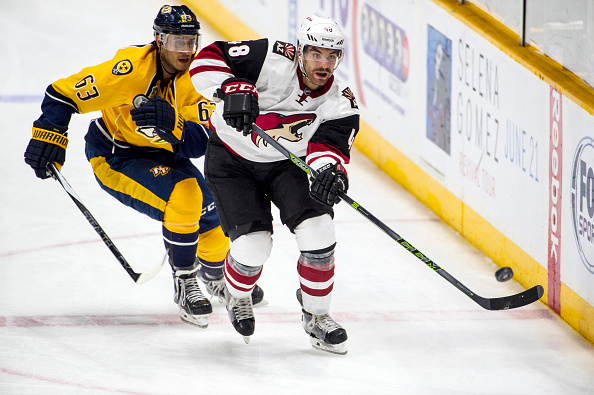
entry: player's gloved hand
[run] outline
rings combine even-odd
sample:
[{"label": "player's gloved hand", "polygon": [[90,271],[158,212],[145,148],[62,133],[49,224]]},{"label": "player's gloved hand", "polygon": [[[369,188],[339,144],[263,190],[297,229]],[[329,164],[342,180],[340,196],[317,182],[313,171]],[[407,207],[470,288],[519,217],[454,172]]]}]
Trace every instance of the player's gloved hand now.
[{"label": "player's gloved hand", "polygon": [[159,137],[164,140],[173,145],[179,144],[184,138],[184,129],[185,121],[182,115],[171,104],[161,97],[154,97],[149,99],[143,104],[137,108],[131,110],[132,119],[139,128],[152,127]]},{"label": "player's gloved hand", "polygon": [[55,125],[47,119],[34,121],[32,130],[33,136],[28,145],[24,154],[25,162],[33,168],[37,177],[41,179],[47,179],[52,175],[48,168],[49,163],[54,163],[58,169],[65,163],[66,148],[68,143],[66,128]]},{"label": "player's gloved hand", "polygon": [[332,206],[340,201],[339,195],[340,191],[345,193],[348,189],[348,179],[345,168],[340,164],[327,164],[318,170],[318,176],[312,180],[310,187],[310,196],[315,200],[325,205]]},{"label": "player's gloved hand", "polygon": [[224,101],[223,113],[223,117],[228,125],[247,136],[251,133],[251,126],[256,120],[259,114],[258,93],[253,83],[249,79],[231,77],[222,83],[221,88],[217,89],[216,96]]}]

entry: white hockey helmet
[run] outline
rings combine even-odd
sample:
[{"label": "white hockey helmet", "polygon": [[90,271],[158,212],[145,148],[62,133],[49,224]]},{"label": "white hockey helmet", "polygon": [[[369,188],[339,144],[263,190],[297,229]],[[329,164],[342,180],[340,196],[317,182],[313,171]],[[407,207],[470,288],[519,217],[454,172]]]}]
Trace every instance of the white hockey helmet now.
[{"label": "white hockey helmet", "polygon": [[306,46],[310,46],[334,49],[339,51],[338,59],[334,67],[336,69],[344,57],[345,38],[340,28],[336,22],[330,18],[313,15],[306,18],[300,26],[297,35],[298,59],[302,72],[304,71],[303,62],[303,55]]}]

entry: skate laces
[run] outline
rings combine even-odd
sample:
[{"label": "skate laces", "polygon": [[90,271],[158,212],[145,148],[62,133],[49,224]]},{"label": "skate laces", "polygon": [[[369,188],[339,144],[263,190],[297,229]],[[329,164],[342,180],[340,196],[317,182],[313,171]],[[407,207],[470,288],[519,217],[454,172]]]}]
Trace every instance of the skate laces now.
[{"label": "skate laces", "polygon": [[315,321],[314,325],[316,325],[325,332],[329,333],[342,327],[332,319],[329,315],[330,314],[325,314],[323,315],[313,315],[314,319],[312,322]]},{"label": "skate laces", "polygon": [[211,295],[211,297],[217,296],[220,303],[224,303],[225,301],[224,291],[225,287],[225,281],[222,279],[218,280],[207,281],[206,284],[205,282],[208,291]]},{"label": "skate laces", "polygon": [[232,309],[235,316],[236,320],[242,320],[249,319],[253,318],[253,311],[251,303],[251,297],[241,298],[242,299],[232,297],[230,305]]},{"label": "skate laces", "polygon": [[188,301],[191,303],[204,299],[206,299],[202,293],[200,288],[195,277],[188,278],[180,278],[180,280],[183,284],[184,293]]}]

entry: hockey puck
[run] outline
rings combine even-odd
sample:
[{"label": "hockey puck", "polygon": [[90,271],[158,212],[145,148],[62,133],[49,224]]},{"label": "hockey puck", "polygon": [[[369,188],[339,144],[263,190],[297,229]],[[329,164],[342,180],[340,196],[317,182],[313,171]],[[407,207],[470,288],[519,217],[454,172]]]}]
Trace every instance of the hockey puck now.
[{"label": "hockey puck", "polygon": [[504,282],[510,280],[513,276],[514,275],[512,269],[509,267],[501,267],[503,268],[498,269],[495,274],[496,279],[500,282]]}]

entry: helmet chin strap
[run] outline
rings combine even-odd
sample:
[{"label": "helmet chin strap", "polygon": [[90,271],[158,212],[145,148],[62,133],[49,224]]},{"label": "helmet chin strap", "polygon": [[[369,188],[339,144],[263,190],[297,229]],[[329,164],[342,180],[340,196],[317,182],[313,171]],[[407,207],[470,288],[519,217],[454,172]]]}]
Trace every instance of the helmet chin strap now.
[{"label": "helmet chin strap", "polygon": [[302,54],[300,55],[298,55],[298,61],[300,69],[301,72],[303,76],[313,84],[315,83],[309,78],[309,77],[306,71],[305,70],[304,64],[302,56],[304,55]]},{"label": "helmet chin strap", "polygon": [[161,54],[162,52],[161,47],[163,44],[159,39],[157,42],[158,53],[159,55],[159,62],[163,70],[172,76],[176,75],[179,71],[170,72],[165,66],[161,58]]},{"label": "helmet chin strap", "polygon": [[166,72],[172,76],[177,74],[178,72],[179,71],[171,72],[170,72],[165,66],[161,60],[161,66],[165,72]]}]

